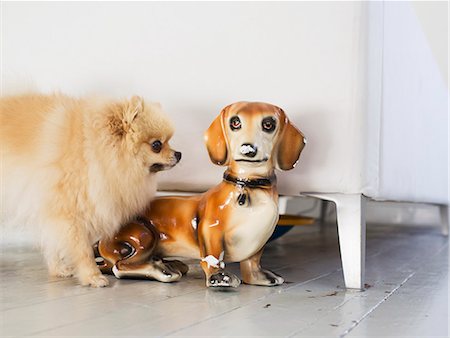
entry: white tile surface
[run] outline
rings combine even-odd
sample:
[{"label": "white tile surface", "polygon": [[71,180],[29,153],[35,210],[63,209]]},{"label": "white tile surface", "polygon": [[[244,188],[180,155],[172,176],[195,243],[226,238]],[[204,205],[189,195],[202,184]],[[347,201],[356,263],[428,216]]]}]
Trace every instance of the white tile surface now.
[{"label": "white tile surface", "polygon": [[[438,229],[410,227],[369,226],[367,240],[367,290],[363,292],[344,291],[335,226],[329,226],[326,234],[320,234],[316,227],[296,228],[284,237],[268,246],[262,264],[285,277],[287,283],[279,287],[270,288],[242,285],[237,291],[219,292],[205,289],[201,271],[194,261],[189,273],[179,282],[170,284],[148,281],[116,280],[110,276],[111,287],[104,289],[92,289],[78,286],[73,279],[63,280],[48,278],[40,254],[28,247],[10,245],[2,248],[0,259],[1,276],[0,329],[1,336],[259,336],[310,336],[343,337],[370,336],[448,336],[448,239],[440,235]],[[230,269],[238,270],[236,264]]]}]

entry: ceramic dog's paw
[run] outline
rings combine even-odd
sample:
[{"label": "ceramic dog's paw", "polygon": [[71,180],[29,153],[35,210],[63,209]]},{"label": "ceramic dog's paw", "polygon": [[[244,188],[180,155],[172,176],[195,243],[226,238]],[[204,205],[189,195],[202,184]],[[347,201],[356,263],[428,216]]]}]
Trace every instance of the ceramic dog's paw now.
[{"label": "ceramic dog's paw", "polygon": [[248,284],[264,286],[273,286],[280,285],[284,283],[284,279],[282,277],[271,271],[262,269],[262,270],[254,272],[250,277],[248,280],[244,280],[244,283]]},{"label": "ceramic dog's paw", "polygon": [[179,272],[180,273],[183,275],[186,275],[189,269],[188,267],[189,266],[184,263],[178,260],[170,260],[170,261],[162,259],[163,263],[170,268],[170,270]]},{"label": "ceramic dog's paw", "polygon": [[235,288],[239,286],[241,282],[239,278],[233,274],[228,272],[221,271],[212,275],[208,278],[206,283],[207,287],[218,288],[227,288],[231,287]]},{"label": "ceramic dog's paw", "polygon": [[161,282],[172,282],[177,281],[187,272],[188,268],[185,264],[179,261],[169,261],[163,260],[157,257],[153,257],[148,263],[137,265],[130,265],[118,263],[112,269],[113,274],[118,278],[139,278],[157,280]]}]

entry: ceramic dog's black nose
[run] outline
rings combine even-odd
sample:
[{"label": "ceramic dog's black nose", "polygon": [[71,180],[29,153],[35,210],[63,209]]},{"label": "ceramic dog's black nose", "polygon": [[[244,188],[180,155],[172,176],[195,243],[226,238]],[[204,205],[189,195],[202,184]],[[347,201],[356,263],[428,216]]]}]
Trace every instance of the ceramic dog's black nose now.
[{"label": "ceramic dog's black nose", "polygon": [[177,152],[174,153],[174,155],[178,163],[181,159],[182,155],[182,153],[177,151]]},{"label": "ceramic dog's black nose", "polygon": [[247,143],[241,145],[240,151],[242,155],[252,158],[256,156],[257,152],[257,147],[254,145]]}]

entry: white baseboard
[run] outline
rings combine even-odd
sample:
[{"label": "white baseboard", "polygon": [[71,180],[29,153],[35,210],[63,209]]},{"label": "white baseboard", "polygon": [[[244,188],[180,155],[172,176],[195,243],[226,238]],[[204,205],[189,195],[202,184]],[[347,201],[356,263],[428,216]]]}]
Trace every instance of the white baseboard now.
[{"label": "white baseboard", "polygon": [[[435,205],[416,203],[384,202],[368,201],[366,208],[366,223],[377,223],[403,225],[434,226],[440,226],[440,218],[439,207]],[[311,217],[320,218],[320,214],[321,200],[308,197],[301,197],[288,201],[287,213],[294,214],[300,214]],[[326,220],[329,222],[336,222],[336,217],[335,207],[332,202],[328,202],[327,216]]]}]

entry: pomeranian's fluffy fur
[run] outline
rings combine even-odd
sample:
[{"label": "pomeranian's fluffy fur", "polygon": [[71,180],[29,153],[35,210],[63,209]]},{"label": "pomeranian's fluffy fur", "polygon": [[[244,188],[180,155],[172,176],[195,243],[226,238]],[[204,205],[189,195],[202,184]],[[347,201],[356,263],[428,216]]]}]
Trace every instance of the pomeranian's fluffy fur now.
[{"label": "pomeranian's fluffy fur", "polygon": [[100,272],[94,259],[92,246],[98,239],[112,236],[121,225],[143,210],[148,205],[156,190],[155,172],[173,167],[181,159],[181,154],[171,149],[168,142],[174,131],[158,104],[149,103],[138,97],[116,102],[99,98],[77,99],[60,94],[48,95],[28,94],[19,96],[4,97],[0,99],[0,125],[2,196],[4,222],[27,223],[38,230],[41,246],[48,264],[50,274],[60,276],[70,276],[75,273],[81,284],[99,287],[108,285],[108,281]]}]

